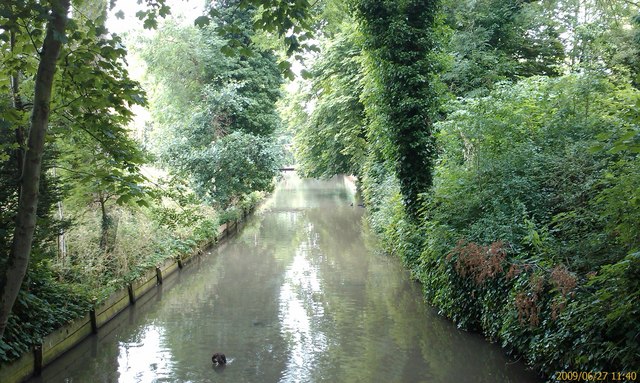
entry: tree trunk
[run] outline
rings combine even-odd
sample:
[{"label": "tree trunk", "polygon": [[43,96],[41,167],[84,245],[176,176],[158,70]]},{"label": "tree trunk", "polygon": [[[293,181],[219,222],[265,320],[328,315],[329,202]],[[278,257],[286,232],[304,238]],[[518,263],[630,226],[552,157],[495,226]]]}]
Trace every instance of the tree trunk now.
[{"label": "tree trunk", "polygon": [[101,210],[102,215],[101,220],[101,226],[100,249],[107,252],[109,230],[111,226],[111,220],[107,213],[106,206],[107,199],[99,192],[99,202]]},{"label": "tree trunk", "polygon": [[[25,137],[23,126],[17,126],[15,130],[15,136],[18,147],[15,152],[17,175],[16,180],[22,173],[22,168],[24,161],[24,151]],[[11,76],[11,89],[14,109],[18,111],[23,111],[24,107],[20,93],[20,74],[17,69]],[[12,52],[14,51],[16,42],[16,32],[14,28],[10,32],[10,48]]]},{"label": "tree trunk", "polygon": [[0,340],[4,334],[10,313],[18,294],[27,270],[35,227],[39,185],[46,132],[50,113],[50,103],[56,64],[64,38],[70,4],[70,0],[51,0],[52,9],[42,50],[36,78],[33,109],[27,150],[25,156],[20,183],[21,187],[14,234],[11,250],[6,269],[0,277]]},{"label": "tree trunk", "polygon": [[[65,233],[63,226],[59,229],[58,238],[58,260],[61,264],[66,265],[67,248],[66,244]],[[58,200],[57,202],[58,218],[61,223],[62,223],[64,219],[63,210],[63,206],[62,201]],[[53,176],[56,177],[57,175],[56,167],[54,165],[53,170]]]}]

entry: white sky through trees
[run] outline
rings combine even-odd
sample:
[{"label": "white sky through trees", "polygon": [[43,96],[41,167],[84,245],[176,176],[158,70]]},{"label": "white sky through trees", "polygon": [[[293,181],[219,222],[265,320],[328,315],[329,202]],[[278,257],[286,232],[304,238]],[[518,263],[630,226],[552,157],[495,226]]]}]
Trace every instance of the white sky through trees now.
[{"label": "white sky through trees", "polygon": [[[143,30],[143,21],[139,20],[135,15],[138,11],[147,7],[144,3],[140,4],[135,0],[117,0],[114,9],[109,12],[107,23],[107,27],[110,32],[120,34],[134,30]],[[171,15],[167,18],[182,20],[186,23],[192,23],[199,16],[204,15],[204,0],[167,0],[166,3],[171,7]],[[115,14],[121,10],[124,14],[124,19],[118,19]],[[163,19],[159,19],[160,24]]]}]

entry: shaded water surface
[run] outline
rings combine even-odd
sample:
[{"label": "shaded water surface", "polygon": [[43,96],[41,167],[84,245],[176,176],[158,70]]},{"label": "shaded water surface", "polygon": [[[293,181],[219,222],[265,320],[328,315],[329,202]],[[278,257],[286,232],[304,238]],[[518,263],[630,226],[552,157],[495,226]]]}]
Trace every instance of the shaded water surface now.
[{"label": "shaded water surface", "polygon": [[[353,192],[341,178],[325,181],[302,180],[289,173],[264,207],[228,242],[173,276],[86,341],[49,367],[34,382],[401,382],[538,382],[520,363],[510,362],[498,347],[488,343],[479,336],[459,331],[422,302],[420,286],[410,281],[399,260],[380,254],[362,222],[363,209],[356,206]],[[223,368],[213,368],[210,358],[214,352],[225,352],[229,364]]]}]

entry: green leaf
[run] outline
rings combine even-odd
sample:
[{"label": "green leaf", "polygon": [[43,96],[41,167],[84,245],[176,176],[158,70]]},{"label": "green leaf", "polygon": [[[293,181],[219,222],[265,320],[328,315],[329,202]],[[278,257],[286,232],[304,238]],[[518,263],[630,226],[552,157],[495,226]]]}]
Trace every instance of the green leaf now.
[{"label": "green leaf", "polygon": [[157,21],[154,19],[156,18],[148,17],[143,23],[143,27],[146,29],[156,29],[157,27]]},{"label": "green leaf", "polygon": [[199,27],[202,28],[210,24],[211,19],[207,16],[198,16],[194,21],[194,25]]},{"label": "green leaf", "polygon": [[301,71],[301,75],[303,79],[309,79],[313,78],[313,77],[312,73],[305,69],[304,69],[302,70]]},{"label": "green leaf", "polygon": [[290,62],[286,61],[282,61],[278,63],[278,68],[283,72],[291,69],[292,65]]},{"label": "green leaf", "polygon": [[221,53],[227,57],[232,57],[236,56],[236,50],[232,48],[227,45],[225,45],[220,48]]},{"label": "green leaf", "polygon": [[124,19],[125,17],[125,15],[123,11],[122,10],[118,10],[120,11],[116,12],[114,16],[118,19]]},{"label": "green leaf", "polygon": [[253,50],[251,48],[247,47],[241,47],[239,50],[239,54],[245,57],[253,57],[255,54]]},{"label": "green leaf", "polygon": [[65,34],[63,32],[62,34],[55,30],[53,30],[53,36],[55,40],[61,42],[62,44],[66,44],[68,41],[68,40]]},{"label": "green leaf", "polygon": [[625,141],[635,137],[638,133],[634,131],[628,131],[628,132],[622,135],[619,139],[621,141]]},{"label": "green leaf", "polygon": [[628,149],[628,145],[624,143],[619,143],[615,145],[614,146],[614,147],[609,150],[609,153],[615,154],[625,150]]},{"label": "green leaf", "polygon": [[604,150],[604,144],[597,144],[592,146],[588,149],[589,153],[596,153],[600,152]]},{"label": "green leaf", "polygon": [[158,14],[160,17],[167,18],[165,17],[171,14],[170,7],[166,5],[162,5],[158,11]]},{"label": "green leaf", "polygon": [[295,73],[290,69],[285,69],[282,74],[287,79],[292,81],[295,80]]}]

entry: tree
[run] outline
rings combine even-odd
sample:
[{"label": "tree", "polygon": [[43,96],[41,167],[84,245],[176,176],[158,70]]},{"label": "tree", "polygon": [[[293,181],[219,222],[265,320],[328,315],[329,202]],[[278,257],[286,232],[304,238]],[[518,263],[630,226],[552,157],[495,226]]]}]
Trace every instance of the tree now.
[{"label": "tree", "polygon": [[[54,137],[61,132],[55,129],[61,127],[82,130],[112,154],[115,162],[125,168],[130,167],[130,148],[120,139],[127,134],[121,127],[131,116],[129,105],[143,103],[144,99],[136,83],[128,79],[122,61],[125,52],[118,37],[107,37],[102,18],[95,20],[84,19],[80,8],[75,10],[80,14],[74,20],[67,17],[71,6],[70,0],[59,0],[45,6],[35,1],[3,3],[0,7],[0,22],[4,26],[0,35],[0,50],[12,79],[11,88],[14,109],[3,122],[3,128],[14,129],[16,140],[8,146],[15,149],[19,175],[17,185],[18,202],[15,208],[15,222],[10,251],[2,261],[3,268],[0,283],[1,302],[0,311],[0,335],[4,334],[10,312],[19,291],[29,263],[38,208],[39,188],[43,174],[42,162],[45,151],[45,138],[50,127]],[[26,105],[32,105],[30,128],[25,130],[22,116]],[[34,95],[31,103],[24,102],[31,90]],[[22,140],[28,130],[28,139],[25,149]],[[60,62],[63,70],[57,71]]]},{"label": "tree", "polygon": [[561,29],[558,21],[554,19],[557,10],[550,7],[544,7],[540,1],[502,0],[483,0],[479,1],[448,1],[444,7],[446,25],[450,30],[446,49],[451,61],[451,66],[443,75],[443,79],[455,96],[462,96],[469,92],[490,89],[496,82],[535,75],[559,75],[564,57],[564,49],[560,37]]},{"label": "tree", "polygon": [[[311,70],[311,87],[301,95],[304,99],[300,101],[296,113],[300,114],[295,134],[296,157],[300,165],[301,174],[312,177],[328,177],[338,174],[361,175],[361,167],[365,160],[367,151],[365,114],[361,98],[363,91],[363,75],[361,47],[357,41],[360,37],[351,23],[347,22],[341,25],[341,31],[337,32],[324,43],[323,53]],[[308,116],[306,109],[310,109]]]},{"label": "tree", "polygon": [[[152,104],[159,159],[174,171],[191,180],[193,186],[206,201],[223,208],[240,199],[243,194],[268,189],[275,175],[279,156],[275,151],[273,134],[281,123],[274,104],[280,96],[281,77],[274,54],[251,43],[254,32],[251,27],[255,9],[238,8],[239,1],[229,1],[219,5],[211,24],[198,29],[169,24],[159,30],[157,36],[145,43],[142,53],[156,85]],[[227,55],[222,54],[228,41],[234,39],[243,43],[242,55],[232,51]],[[234,25],[234,30],[218,30],[221,25]],[[165,39],[175,39],[177,44],[167,45]],[[241,149],[242,143],[252,147]],[[241,166],[247,166],[246,172],[241,171]],[[225,166],[236,170],[224,170]]]},{"label": "tree", "polygon": [[374,82],[374,89],[364,102],[371,120],[378,120],[374,125],[373,140],[388,140],[390,145],[385,148],[384,157],[391,163],[399,181],[404,204],[411,218],[417,218],[418,195],[428,190],[432,184],[432,174],[435,155],[433,128],[438,100],[434,71],[437,66],[436,51],[436,14],[438,10],[438,0],[406,0],[398,1],[358,0],[355,5],[357,17],[364,37],[364,48],[369,58],[367,70],[372,74],[368,81]]},{"label": "tree", "polygon": [[[125,131],[113,145],[104,147],[82,131],[73,126],[67,126],[69,133],[64,139],[58,140],[57,146],[61,154],[56,160],[56,167],[60,176],[66,187],[66,191],[72,201],[81,206],[97,204],[101,213],[101,224],[100,247],[103,251],[110,251],[114,244],[110,237],[113,226],[113,222],[109,212],[109,203],[114,202],[121,205],[132,203],[140,205],[147,205],[145,198],[150,193],[149,188],[144,185],[146,178],[140,174],[139,166],[146,162],[146,157],[136,142],[127,136]],[[118,160],[113,153],[114,149],[126,153],[127,161],[127,166],[123,166],[123,162]]]},{"label": "tree", "polygon": [[274,178],[278,175],[281,162],[282,150],[273,140],[240,131],[235,131],[221,138],[207,150],[201,153],[202,157],[196,162],[200,168],[195,168],[192,177],[194,186],[199,195],[216,206],[227,208],[240,202],[244,196],[254,191],[270,191],[273,185]]},{"label": "tree", "polygon": [[[313,35],[311,21],[312,7],[308,0],[291,1],[287,0],[225,0],[216,2],[217,6],[213,6],[213,2],[209,0],[208,5],[209,13],[196,19],[195,24],[201,27],[207,25],[213,20],[224,18],[224,10],[230,11],[231,15],[250,12],[254,16],[249,20],[244,20],[251,22],[249,29],[259,30],[276,34],[284,43],[287,57],[291,56],[302,51],[312,51],[317,49],[312,41]],[[228,18],[229,14],[227,11],[227,20],[217,24],[216,28],[220,34],[227,37],[221,51],[228,55],[239,53],[246,55],[249,41],[242,34],[242,30],[248,27],[248,25],[242,26],[241,16],[233,20]],[[287,78],[293,79],[294,75],[291,69],[291,64],[287,61],[282,61],[277,64]]]},{"label": "tree", "polygon": [[66,32],[67,16],[70,5],[70,0],[51,1],[51,16],[46,25],[46,33],[40,54],[41,58],[35,80],[34,102],[28,141],[28,149],[26,150],[20,185],[20,195],[17,210],[16,222],[11,249],[6,267],[0,279],[0,337],[4,334],[9,314],[17,296],[28,265],[33,235],[35,228],[43,150],[50,112],[50,104],[56,64]]}]

